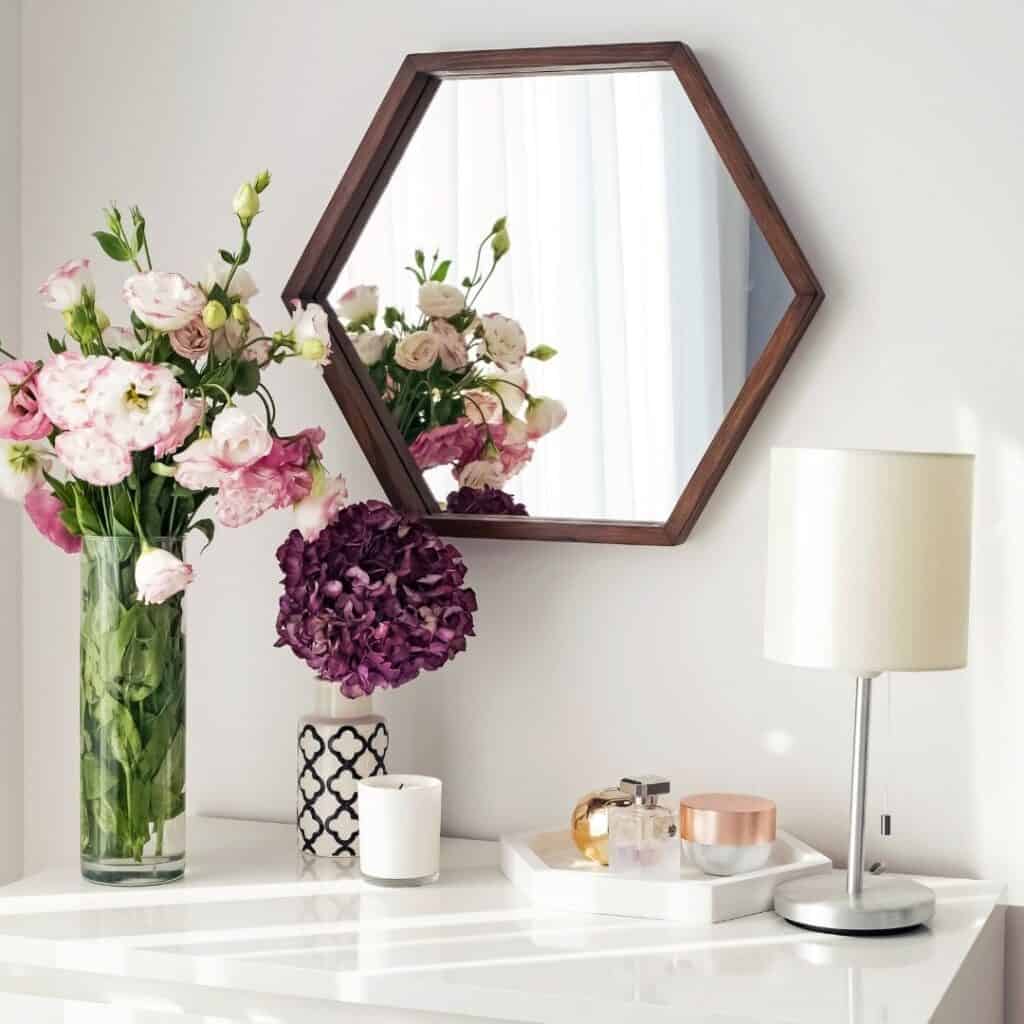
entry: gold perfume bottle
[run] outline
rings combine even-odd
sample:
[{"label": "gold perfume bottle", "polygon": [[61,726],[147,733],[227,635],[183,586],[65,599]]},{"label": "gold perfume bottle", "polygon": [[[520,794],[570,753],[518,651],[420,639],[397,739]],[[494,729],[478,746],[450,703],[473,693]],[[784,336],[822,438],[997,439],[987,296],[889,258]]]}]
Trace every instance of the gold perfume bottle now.
[{"label": "gold perfume bottle", "polygon": [[571,830],[575,844],[583,856],[592,861],[604,866],[608,866],[608,815],[610,807],[619,806],[631,806],[634,798],[617,787],[610,787],[587,793],[579,800],[573,810],[571,820]]},{"label": "gold perfume bottle", "polygon": [[620,788],[634,800],[628,807],[609,807],[609,833],[608,844],[609,868],[614,874],[646,879],[678,879],[680,872],[680,848],[677,836],[676,818],[673,811],[657,803],[657,797],[670,792],[670,781],[658,776],[635,776],[621,779]]}]

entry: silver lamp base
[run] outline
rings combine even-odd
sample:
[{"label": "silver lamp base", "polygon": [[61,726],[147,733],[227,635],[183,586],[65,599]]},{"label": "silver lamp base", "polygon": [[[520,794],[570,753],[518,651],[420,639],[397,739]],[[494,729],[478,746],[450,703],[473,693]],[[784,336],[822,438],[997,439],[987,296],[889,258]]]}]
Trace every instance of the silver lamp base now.
[{"label": "silver lamp base", "polygon": [[796,879],[777,886],[774,896],[774,909],[777,914],[794,924],[813,930],[840,934],[863,935],[903,931],[927,923],[934,915],[935,899],[933,892],[924,885],[904,879],[865,877],[860,895],[852,897],[848,894],[846,875],[833,873]]}]

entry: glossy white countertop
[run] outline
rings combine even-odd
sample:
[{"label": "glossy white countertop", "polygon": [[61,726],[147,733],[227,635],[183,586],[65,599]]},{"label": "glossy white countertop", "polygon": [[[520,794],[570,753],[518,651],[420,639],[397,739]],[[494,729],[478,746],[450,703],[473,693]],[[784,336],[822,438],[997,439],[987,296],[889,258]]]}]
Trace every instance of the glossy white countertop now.
[{"label": "glossy white countertop", "polygon": [[311,1021],[440,1021],[458,1018],[556,1022],[814,1022],[923,1022],[930,1019],[997,905],[1000,889],[988,883],[929,879],[939,903],[931,928],[901,936],[857,939],[809,934],[768,913],[696,929],[658,921],[578,915],[534,909],[499,873],[497,844],[445,839],[440,882],[420,889],[382,889],[363,884],[356,870],[297,856],[292,826],[193,818],[189,833],[189,874],[183,882],[150,889],[113,890],[83,882],[74,864],[0,888],[0,1020],[151,1023],[208,1020],[279,1024]]}]

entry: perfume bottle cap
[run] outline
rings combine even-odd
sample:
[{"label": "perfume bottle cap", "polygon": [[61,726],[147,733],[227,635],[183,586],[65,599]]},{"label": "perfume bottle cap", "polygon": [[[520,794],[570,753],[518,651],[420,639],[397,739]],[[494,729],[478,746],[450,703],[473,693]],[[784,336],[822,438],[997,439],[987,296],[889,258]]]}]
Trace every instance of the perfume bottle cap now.
[{"label": "perfume bottle cap", "polygon": [[653,801],[656,796],[670,793],[670,781],[666,778],[653,775],[638,775],[622,778],[620,782],[620,788],[626,793],[633,796],[635,800],[643,802]]}]

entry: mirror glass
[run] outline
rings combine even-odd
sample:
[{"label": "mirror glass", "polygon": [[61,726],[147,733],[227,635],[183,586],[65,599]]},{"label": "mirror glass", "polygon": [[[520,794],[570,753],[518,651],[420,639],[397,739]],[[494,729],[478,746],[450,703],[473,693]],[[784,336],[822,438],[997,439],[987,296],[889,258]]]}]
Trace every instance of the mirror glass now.
[{"label": "mirror glass", "polygon": [[330,300],[444,511],[647,522],[665,521],[794,295],[793,291],[672,70],[639,71],[443,80],[331,290]]}]

